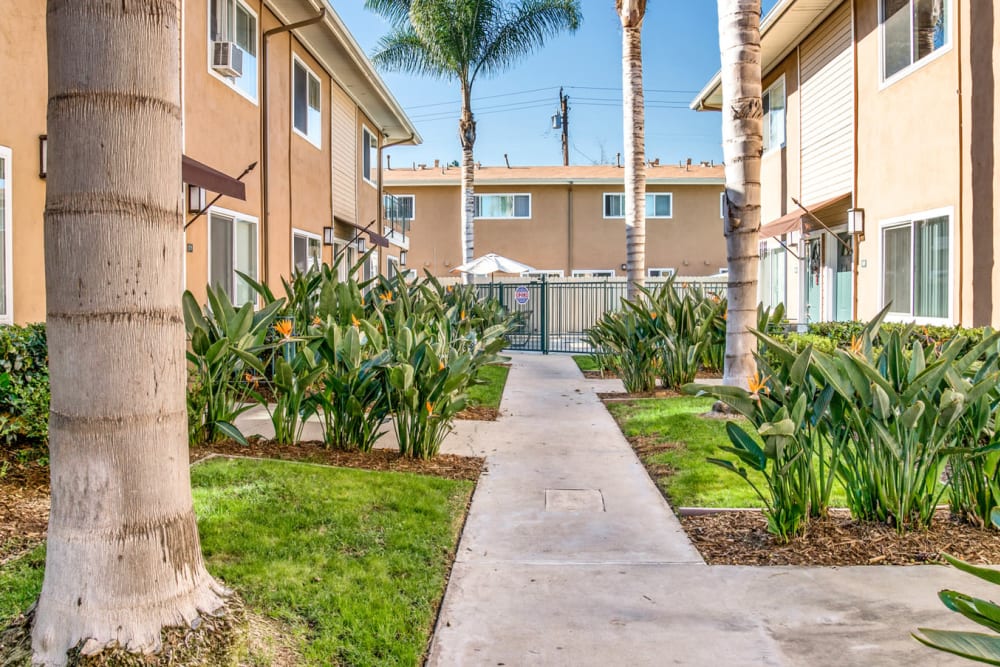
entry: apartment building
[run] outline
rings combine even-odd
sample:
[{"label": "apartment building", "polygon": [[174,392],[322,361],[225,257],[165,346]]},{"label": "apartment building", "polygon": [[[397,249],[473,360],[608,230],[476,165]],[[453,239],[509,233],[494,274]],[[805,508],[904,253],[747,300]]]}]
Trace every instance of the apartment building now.
[{"label": "apartment building", "polygon": [[[761,23],[765,147],[762,166],[761,297],[766,303],[785,302],[791,317],[803,322],[873,317],[885,304],[891,304],[889,319],[931,324],[1000,325],[1000,276],[996,264],[995,226],[1000,210],[996,196],[998,147],[995,124],[1000,105],[995,88],[996,65],[1000,60],[1000,13],[992,3],[975,0],[781,0]],[[720,77],[714,77],[691,105],[698,110],[719,110],[721,103]]]},{"label": "apartment building", "polygon": [[[351,263],[374,244],[379,250],[363,269],[365,276],[387,270],[389,253],[406,243],[401,227],[393,225],[383,204],[380,175],[381,151],[387,145],[420,143],[418,133],[336,13],[322,0],[186,0],[182,3],[181,72],[183,126],[186,286],[203,299],[206,283],[221,285],[238,305],[254,298],[251,289],[236,275],[238,270],[280,290],[281,278],[343,253]],[[10,0],[0,27],[0,146],[0,323],[39,321],[45,318],[43,219],[45,192],[46,70],[45,3],[34,0]]]},{"label": "apartment building", "polygon": [[[615,277],[625,275],[626,243],[624,216],[624,168],[601,166],[477,166],[475,173],[476,213],[474,233],[476,256],[494,252],[522,262],[549,276]],[[724,184],[723,167],[709,164],[661,165],[657,161],[647,167],[646,224],[646,265],[649,276],[700,276],[716,274],[727,266],[721,219],[721,195]],[[385,189],[395,197],[413,228],[409,250],[403,258],[406,268],[447,277],[462,261],[462,211],[461,176],[459,167],[438,165],[386,169]]]}]

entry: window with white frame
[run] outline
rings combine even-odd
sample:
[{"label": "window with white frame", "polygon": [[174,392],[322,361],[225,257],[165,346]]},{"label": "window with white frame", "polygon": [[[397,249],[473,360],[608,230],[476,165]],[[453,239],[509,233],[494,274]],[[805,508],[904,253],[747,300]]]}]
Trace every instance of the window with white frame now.
[{"label": "window with white frame", "polygon": [[387,255],[387,277],[390,281],[400,273],[400,261],[398,257],[390,255]]},{"label": "window with white frame", "polygon": [[11,185],[12,163],[12,153],[10,149],[0,146],[0,323],[9,324],[13,322],[12,311],[12,289],[11,242],[12,208],[12,189]]},{"label": "window with white frame", "polygon": [[343,282],[347,282],[350,277],[350,271],[356,261],[356,249],[354,245],[347,240],[335,239],[333,248],[334,256],[334,260],[337,270],[338,281]]},{"label": "window with white frame", "polygon": [[666,278],[675,275],[675,268],[648,268],[647,273],[648,277],[653,278]]},{"label": "window with white frame", "polygon": [[378,152],[378,138],[366,127],[362,127],[361,160],[362,177],[365,181],[374,186],[377,182]]},{"label": "window with white frame", "polygon": [[413,219],[415,214],[415,195],[392,195],[395,201],[395,213],[398,218],[409,221]]},{"label": "window with white frame", "polygon": [[318,269],[322,262],[322,241],[320,236],[299,230],[293,230],[292,242],[293,246],[293,264],[294,270],[300,273],[305,273],[313,269]]},{"label": "window with white frame", "polygon": [[215,42],[234,42],[241,51],[242,74],[237,77],[219,76],[250,100],[257,102],[258,78],[257,58],[258,48],[258,21],[256,13],[248,6],[239,0],[210,0],[209,7],[210,12],[209,63],[211,68]]},{"label": "window with white frame", "polygon": [[945,319],[950,317],[951,251],[951,216],[946,213],[912,219],[885,223],[882,227],[882,269],[883,305],[891,303],[890,314],[914,318]]},{"label": "window with white frame", "polygon": [[672,218],[672,193],[646,193],[646,218]]},{"label": "window with white frame", "polygon": [[209,216],[209,283],[214,286],[221,286],[234,304],[238,306],[256,302],[255,292],[248,283],[239,276],[238,271],[258,280],[258,224],[256,219],[233,213],[213,210]]},{"label": "window with white frame", "polygon": [[946,46],[949,42],[950,0],[880,0],[880,21],[882,32],[882,80],[889,79]]},{"label": "window with white frame", "polygon": [[611,269],[596,270],[589,269],[585,270],[572,270],[572,277],[595,277],[593,278],[602,277],[615,277],[615,271]]},{"label": "window with white frame", "polygon": [[[672,218],[672,193],[647,193],[645,198],[646,218]],[[625,217],[625,193],[604,193],[603,213],[605,219],[620,219]]]},{"label": "window with white frame", "polygon": [[475,201],[475,217],[479,218],[496,219],[526,219],[531,217],[531,198],[529,194],[477,194]]},{"label": "window with white frame", "polygon": [[319,78],[297,57],[293,57],[293,125],[296,131],[316,147],[320,147],[322,139],[321,86]]},{"label": "window with white frame", "polygon": [[551,270],[537,269],[539,270],[528,271],[521,274],[522,277],[539,278],[543,276],[548,277],[555,277],[560,278],[564,277],[564,270]]},{"label": "window with white frame", "polygon": [[762,94],[763,114],[763,146],[764,152],[783,147],[786,140],[786,115],[785,111],[786,101],[785,80],[783,75]]}]

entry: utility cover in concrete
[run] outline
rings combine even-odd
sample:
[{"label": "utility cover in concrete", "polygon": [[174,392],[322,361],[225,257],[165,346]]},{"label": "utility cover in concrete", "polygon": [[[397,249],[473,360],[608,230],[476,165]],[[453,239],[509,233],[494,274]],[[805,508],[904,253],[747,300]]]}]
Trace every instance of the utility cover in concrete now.
[{"label": "utility cover in concrete", "polygon": [[603,495],[599,489],[545,489],[545,511],[605,512],[605,508]]}]

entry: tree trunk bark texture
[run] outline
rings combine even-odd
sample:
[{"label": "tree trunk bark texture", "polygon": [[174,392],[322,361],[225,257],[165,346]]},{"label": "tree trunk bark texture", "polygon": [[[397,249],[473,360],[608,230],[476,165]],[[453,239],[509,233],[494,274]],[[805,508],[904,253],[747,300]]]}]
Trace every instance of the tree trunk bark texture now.
[{"label": "tree trunk bark texture", "polygon": [[462,262],[466,263],[472,260],[474,256],[474,233],[475,201],[474,186],[475,170],[473,149],[476,138],[476,124],[470,108],[470,92],[463,92],[462,108],[459,126],[459,136],[462,148],[462,182],[463,216],[462,224],[463,254]]},{"label": "tree trunk bark texture", "polygon": [[115,645],[146,653],[159,648],[161,627],[187,623],[222,606],[226,591],[209,576],[203,563],[191,496],[186,429],[186,372],[184,328],[180,303],[183,242],[179,68],[179,0],[120,0],[116,2],[48,0],[48,167],[45,219],[45,256],[51,388],[50,444],[51,500],[45,576],[32,635],[35,664],[64,665],[67,650],[80,644],[87,654]]},{"label": "tree trunk bark texture", "polygon": [[760,0],[718,0],[723,100],[722,105],[722,132],[726,182],[726,200],[724,208],[724,224],[728,261],[728,305],[724,383],[730,386],[745,386],[748,378],[756,373],[756,365],[753,355],[757,347],[756,337],[748,330],[757,324],[760,209],[760,180],[762,145],[761,61],[760,52]]},{"label": "tree trunk bark texture", "polygon": [[642,71],[641,34],[646,2],[642,0],[617,0],[616,5],[623,28],[622,72],[623,76],[623,117],[625,158],[624,165],[625,191],[624,202],[627,254],[627,299],[635,301],[639,295],[639,288],[645,283],[646,199],[646,175],[644,137],[644,97]]}]

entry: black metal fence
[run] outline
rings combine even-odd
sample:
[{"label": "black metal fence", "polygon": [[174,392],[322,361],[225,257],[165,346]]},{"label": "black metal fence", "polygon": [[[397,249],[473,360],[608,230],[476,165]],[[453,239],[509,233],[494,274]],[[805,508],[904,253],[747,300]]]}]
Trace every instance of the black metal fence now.
[{"label": "black metal fence", "polygon": [[[520,326],[510,337],[510,349],[542,352],[587,353],[591,351],[584,334],[605,312],[621,310],[627,289],[627,282],[623,280],[600,280],[548,279],[543,277],[537,280],[492,282],[476,284],[480,296],[497,298],[509,311],[523,313]],[[725,297],[728,285],[723,282],[692,282],[676,281],[674,289],[685,290],[697,286],[704,291]],[[651,287],[662,284],[663,280],[649,280],[646,286]]]}]

